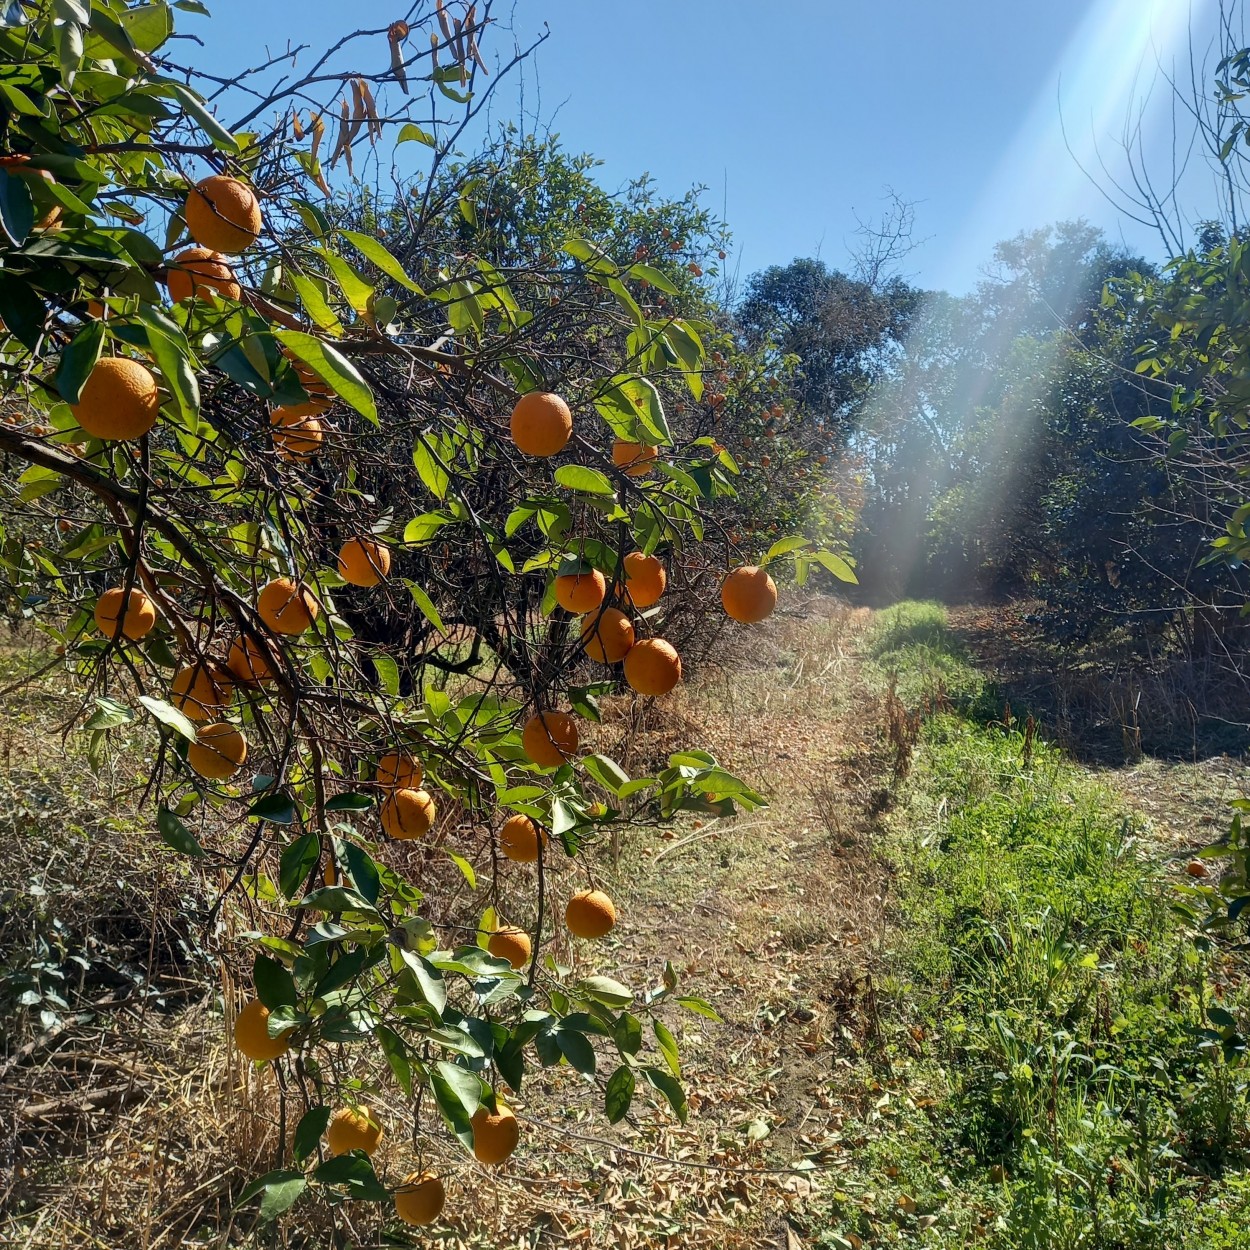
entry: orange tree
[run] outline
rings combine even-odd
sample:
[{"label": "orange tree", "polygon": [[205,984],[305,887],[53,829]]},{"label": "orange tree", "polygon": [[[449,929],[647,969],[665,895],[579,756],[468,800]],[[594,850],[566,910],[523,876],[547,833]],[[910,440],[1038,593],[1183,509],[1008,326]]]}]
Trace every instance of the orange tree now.
[{"label": "orange tree", "polygon": [[[664,408],[674,382],[699,398],[707,360],[698,326],[638,300],[634,287],[673,285],[661,272],[577,236],[561,243],[567,263],[500,266],[448,243],[443,265],[416,279],[374,233],[340,225],[330,167],[376,158],[388,136],[432,149],[430,187],[484,100],[491,5],[439,6],[423,27],[408,17],[339,42],[377,73],[339,74],[326,57],[267,91],[250,72],[223,84],[168,60],[175,10],[203,11],[194,1],[47,0],[6,6],[0,18],[0,450],[7,467],[0,540],[9,611],[33,617],[84,694],[78,719],[98,761],[114,729],[147,717],[160,741],[147,789],[159,835],[218,890],[206,921],[242,895],[281,925],[249,936],[253,986],[233,1022],[235,1045],[253,1061],[278,1065],[281,1119],[299,1113],[280,1168],[249,1188],[272,1218],[311,1189],[331,1199],[394,1199],[400,1219],[426,1223],[443,1209],[442,1178],[423,1166],[384,1185],[369,1159],[387,1125],[337,1089],[343,1050],[375,1047],[409,1103],[413,1142],[450,1131],[485,1164],[507,1159],[520,1133],[503,1091],[520,1091],[527,1068],[565,1063],[599,1082],[609,1120],[622,1118],[641,1083],[686,1116],[675,1041],[657,1012],[673,1002],[707,1015],[666,970],[661,987],[640,995],[604,975],[574,979],[550,952],[559,921],[580,941],[605,936],[617,918],[585,852],[609,829],[758,806],[759,795],[701,750],[678,753],[654,776],[635,777],[579,744],[600,694],[622,682],[640,697],[664,696],[680,680],[680,654],[662,634],[681,585],[673,567],[727,568],[726,545],[700,556],[711,503],[734,497],[736,463],[710,436],[676,438]],[[752,565],[724,577],[723,606],[736,620],[760,621],[777,602],[770,574]],[[836,558],[795,536],[769,554],[837,568]],[[383,639],[366,625],[381,610],[403,623]],[[464,184],[456,210],[472,221],[474,187]],[[243,98],[238,120],[218,116]]]}]

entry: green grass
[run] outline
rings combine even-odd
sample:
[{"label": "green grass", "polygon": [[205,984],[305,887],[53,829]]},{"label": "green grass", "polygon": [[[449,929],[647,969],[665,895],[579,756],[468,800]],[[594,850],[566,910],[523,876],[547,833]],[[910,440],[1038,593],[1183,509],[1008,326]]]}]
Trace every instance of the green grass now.
[{"label": "green grass", "polygon": [[[1133,826],[1093,775],[1050,747],[974,718],[984,690],[966,655],[947,632],[940,607],[906,603],[886,613],[867,641],[869,661],[907,700],[955,691],[964,711],[933,714],[924,722],[912,767],[885,825],[883,849],[897,869],[896,928],[880,993],[885,1042],[868,1075],[891,1099],[854,1127],[855,1167],[837,1194],[822,1197],[815,1244],[843,1248],[852,1233],[868,1245],[984,1246],[1010,1250],[1185,1250],[1242,1244],[1250,1205],[1246,1062],[1203,1043],[1213,966],[1216,955],[1200,952],[1171,908],[1167,888],[1141,853]],[[1219,1002],[1244,1020],[1249,1001],[1244,988]]]},{"label": "green grass", "polygon": [[882,685],[894,682],[899,696],[908,705],[918,706],[939,696],[960,703],[976,697],[984,685],[966,651],[953,637],[947,627],[945,609],[937,603],[908,601],[882,611],[868,637],[865,650],[869,674],[878,676]]}]

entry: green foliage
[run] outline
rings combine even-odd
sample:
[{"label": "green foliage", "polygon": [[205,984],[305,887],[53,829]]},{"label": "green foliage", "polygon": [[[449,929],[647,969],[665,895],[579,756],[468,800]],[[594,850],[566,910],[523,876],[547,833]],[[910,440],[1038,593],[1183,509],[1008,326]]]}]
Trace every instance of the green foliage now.
[{"label": "green foliage", "polygon": [[[864,1137],[862,1161],[825,1208],[825,1246],[845,1246],[848,1233],[880,1245],[911,1244],[923,1228],[925,1244],[959,1247],[974,1239],[990,1247],[1199,1248],[1208,1229],[1228,1229],[1245,1208],[1244,1179],[1250,1136],[1250,1075],[1244,1054],[1210,1046],[1210,1022],[1247,1011],[1245,990],[1217,1005],[1210,982],[1211,956],[1195,948],[1126,819],[1094,778],[1016,726],[982,725],[947,711],[925,721],[911,772],[888,822],[888,849],[898,871],[902,927],[882,985],[888,1049],[875,1075],[899,1109],[847,1131]],[[933,605],[906,604],[887,617],[868,645],[915,683],[966,659]],[[876,1190],[873,1207],[855,1195]]]}]

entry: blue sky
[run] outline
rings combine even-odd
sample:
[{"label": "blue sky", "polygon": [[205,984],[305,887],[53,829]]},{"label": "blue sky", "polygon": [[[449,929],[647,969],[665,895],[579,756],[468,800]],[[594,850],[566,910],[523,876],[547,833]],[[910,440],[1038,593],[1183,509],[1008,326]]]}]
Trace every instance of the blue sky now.
[{"label": "blue sky", "polygon": [[[732,260],[743,274],[802,255],[819,254],[831,264],[845,264],[858,219],[880,215],[887,187],[917,204],[916,235],[924,241],[903,264],[908,275],[927,286],[963,291],[976,282],[997,240],[1062,217],[1086,216],[1132,247],[1160,256],[1158,237],[1118,214],[1077,166],[1105,162],[1114,177],[1125,172],[1119,145],[1127,120],[1144,107],[1146,161],[1157,176],[1171,165],[1172,135],[1167,87],[1155,81],[1158,65],[1187,76],[1191,33],[1199,58],[1208,50],[1216,0],[796,0],[774,7],[751,0],[594,0],[518,0],[494,8],[510,18],[517,39],[551,31],[531,66],[494,105],[497,118],[516,113],[520,86],[526,108],[561,134],[568,147],[592,152],[603,160],[602,181],[610,188],[646,170],[666,193],[679,194],[693,183],[707,184],[711,206],[724,210],[737,242]],[[349,5],[286,0],[210,0],[214,21],[182,20],[207,40],[202,59],[215,69],[234,63],[245,23],[248,58],[263,46],[279,47],[288,36],[317,48],[355,27],[382,26],[403,11],[403,0],[355,0]],[[1182,185],[1191,217],[1202,216],[1213,193],[1208,175],[1194,167]],[[502,31],[483,41],[488,62],[512,41]]]}]

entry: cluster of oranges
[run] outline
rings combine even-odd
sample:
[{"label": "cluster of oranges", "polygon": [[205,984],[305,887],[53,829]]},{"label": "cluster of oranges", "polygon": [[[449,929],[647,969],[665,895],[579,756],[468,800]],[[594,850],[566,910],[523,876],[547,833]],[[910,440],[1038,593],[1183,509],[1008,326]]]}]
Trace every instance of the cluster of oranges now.
[{"label": "cluster of oranges", "polygon": [[[635,622],[617,606],[605,606],[608,586],[602,571],[594,569],[556,576],[553,596],[560,607],[582,617],[579,634],[584,651],[592,658],[607,665],[622,662],[625,680],[636,692],[653,697],[669,693],[681,679],[681,660],[675,648],[662,638],[636,639]],[[573,420],[568,404],[555,393],[536,391],[523,395],[513,408],[509,427],[514,444],[525,454],[546,459],[564,450],[572,438]],[[751,624],[766,619],[777,605],[777,589],[771,577],[762,567],[744,566],[730,572],[722,586],[722,603],[729,617]],[[624,555],[624,603],[639,610],[657,605],[667,586],[667,574],[660,558],[638,551]],[[617,438],[610,451],[613,464],[631,479],[650,475],[659,454],[654,446]]]},{"label": "cluster of oranges", "polygon": [[[513,1111],[497,1097],[493,1108],[483,1103],[470,1119],[474,1156],[483,1164],[494,1167],[508,1160],[520,1142],[519,1124]],[[342,1106],[331,1115],[324,1133],[326,1151],[331,1157],[358,1151],[372,1157],[384,1138],[384,1127],[377,1115],[364,1105]],[[446,1195],[443,1179],[429,1169],[410,1173],[393,1195],[397,1214],[406,1223],[416,1226],[434,1223],[444,1210]],[[270,1036],[268,1008],[258,1000],[252,1000],[239,1012],[234,1025],[234,1041],[239,1051],[252,1061],[265,1062],[279,1058],[289,1050],[289,1031]]]}]

